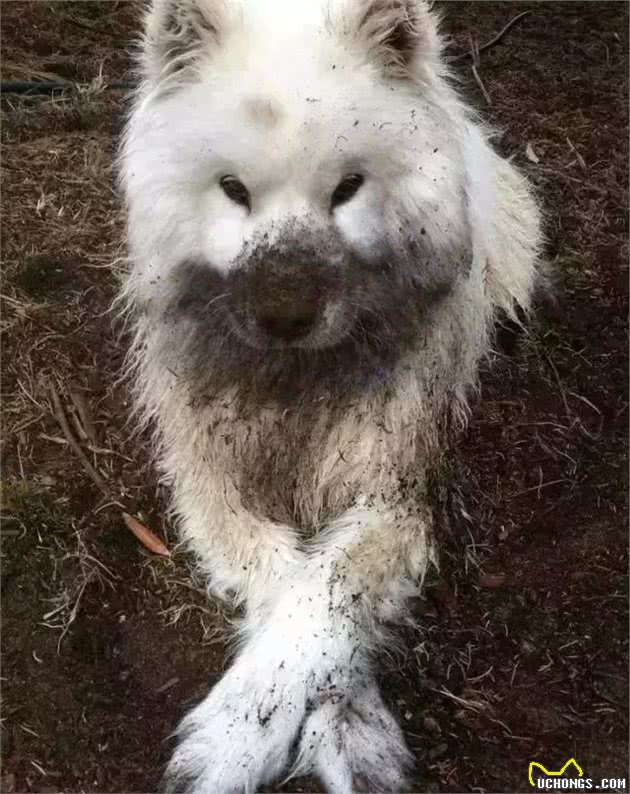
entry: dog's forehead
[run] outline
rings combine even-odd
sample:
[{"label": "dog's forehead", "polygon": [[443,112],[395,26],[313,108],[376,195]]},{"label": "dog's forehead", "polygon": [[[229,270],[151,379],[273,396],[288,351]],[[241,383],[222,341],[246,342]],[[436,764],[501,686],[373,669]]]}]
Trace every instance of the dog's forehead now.
[{"label": "dog's forehead", "polygon": [[237,110],[239,125],[247,125],[249,140],[264,140],[272,147],[268,150],[269,164],[278,157],[289,160],[296,166],[306,158],[308,164],[315,166],[311,156],[321,152],[329,156],[336,154],[341,155],[344,145],[364,137],[363,131],[353,126],[357,113],[353,103],[341,101],[333,96],[310,97],[287,97],[275,91],[264,93],[246,93],[239,102]]},{"label": "dog's forehead", "polygon": [[365,157],[368,149],[365,139],[367,130],[354,125],[358,115],[351,103],[343,103],[330,96],[296,98],[284,95],[277,91],[262,89],[258,92],[246,91],[240,97],[233,117],[234,137],[228,146],[224,141],[224,147],[234,149],[233,158],[242,170],[243,177],[249,179],[251,184],[266,182],[288,186],[305,184],[304,180],[311,180],[313,184],[327,183],[335,179],[337,170],[356,160],[358,151]]},{"label": "dog's forehead", "polygon": [[218,84],[217,74],[221,76],[221,84],[230,86],[231,95],[240,101],[240,106],[249,120],[266,124],[284,119],[303,117],[315,121],[325,113],[331,119],[335,114],[347,111],[362,98],[372,104],[383,88],[373,68],[362,59],[322,30],[304,25],[295,30],[274,30],[272,35],[261,37],[260,31],[247,26],[228,36],[223,45],[213,56],[202,72],[202,79],[213,92]]},{"label": "dog's forehead", "polygon": [[253,124],[264,128],[271,129],[275,127],[281,122],[284,117],[286,112],[281,103],[276,99],[263,96],[247,96],[242,99],[241,105],[241,109],[247,120]]}]

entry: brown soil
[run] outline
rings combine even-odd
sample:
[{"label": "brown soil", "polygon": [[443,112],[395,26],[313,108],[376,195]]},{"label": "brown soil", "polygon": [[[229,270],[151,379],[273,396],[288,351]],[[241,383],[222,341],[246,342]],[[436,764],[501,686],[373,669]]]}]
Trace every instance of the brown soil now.
[{"label": "brown soil", "polygon": [[[493,104],[488,107],[466,61],[457,64],[466,90],[488,121],[503,131],[496,145],[528,173],[546,206],[548,255],[554,266],[557,302],[543,304],[527,336],[502,335],[503,348],[484,377],[482,397],[460,450],[446,501],[451,520],[442,540],[442,569],[418,606],[419,627],[408,631],[408,650],[384,664],[383,685],[418,758],[418,791],[526,791],[530,759],[555,769],[574,756],[588,777],[628,777],[626,568],[627,372],[627,7],[626,3],[540,3],[495,47],[481,56],[480,76]],[[3,696],[2,791],[146,791],[154,789],[169,751],[167,738],[188,706],[203,697],[224,667],[226,617],[195,579],[185,553],[168,560],[149,556],[123,526],[119,509],[102,496],[71,453],[52,411],[49,383],[53,381],[69,414],[71,388],[82,393],[92,415],[93,450],[87,453],[116,498],[134,506],[172,548],[177,541],[163,516],[165,501],[148,459],[146,439],[130,440],[126,389],[115,380],[125,350],[106,311],[115,292],[117,257],[123,253],[121,212],[112,181],[112,158],[125,113],[125,93],[95,89],[84,94],[50,98],[3,97],[3,498]],[[128,45],[138,28],[138,3],[11,2],[2,4],[3,79],[39,78],[42,74],[84,81],[129,79]],[[453,53],[469,49],[468,33],[483,43],[526,5],[488,2],[444,4],[445,28],[453,34]],[[314,791],[313,781],[294,781],[286,790]],[[528,143],[540,162],[525,156]]]}]

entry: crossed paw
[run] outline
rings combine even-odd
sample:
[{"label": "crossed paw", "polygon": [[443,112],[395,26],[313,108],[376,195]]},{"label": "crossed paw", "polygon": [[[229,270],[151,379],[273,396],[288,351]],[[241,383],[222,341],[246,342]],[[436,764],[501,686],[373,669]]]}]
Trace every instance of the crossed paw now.
[{"label": "crossed paw", "polygon": [[204,701],[185,718],[180,727],[180,742],[166,772],[166,791],[200,794],[253,794],[260,785],[296,775],[315,773],[330,793],[349,794],[359,786],[387,792],[404,790],[406,774],[411,766],[412,758],[404,743],[400,729],[384,704],[374,681],[350,662],[342,666],[320,654],[316,664],[297,645],[290,659],[277,648],[261,646],[246,648]]}]

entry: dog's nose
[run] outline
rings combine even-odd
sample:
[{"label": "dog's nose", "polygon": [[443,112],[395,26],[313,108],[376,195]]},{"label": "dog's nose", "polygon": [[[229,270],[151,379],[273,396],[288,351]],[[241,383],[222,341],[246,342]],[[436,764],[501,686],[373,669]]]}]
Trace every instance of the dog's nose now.
[{"label": "dog's nose", "polygon": [[280,306],[273,309],[263,309],[257,313],[256,318],[259,327],[272,337],[289,341],[298,339],[307,335],[315,323],[317,313],[315,307]]}]

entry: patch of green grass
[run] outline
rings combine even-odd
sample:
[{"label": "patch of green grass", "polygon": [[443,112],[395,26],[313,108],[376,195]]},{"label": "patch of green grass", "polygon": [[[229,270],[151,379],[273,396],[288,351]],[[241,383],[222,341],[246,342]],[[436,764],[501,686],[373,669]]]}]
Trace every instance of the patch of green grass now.
[{"label": "patch of green grass", "polygon": [[112,12],[112,3],[101,0],[49,0],[45,3],[45,7],[48,12],[58,17],[71,17],[81,19],[97,19],[107,15]]},{"label": "patch of green grass", "polygon": [[0,483],[0,503],[3,511],[8,512],[21,512],[28,508],[32,501],[34,495],[27,481],[13,478],[5,478]]}]

